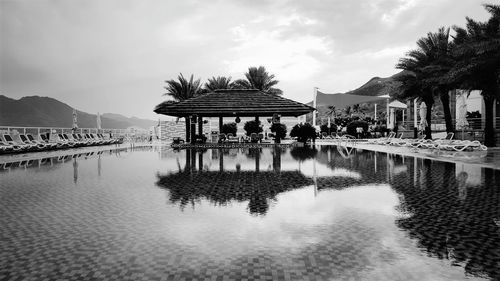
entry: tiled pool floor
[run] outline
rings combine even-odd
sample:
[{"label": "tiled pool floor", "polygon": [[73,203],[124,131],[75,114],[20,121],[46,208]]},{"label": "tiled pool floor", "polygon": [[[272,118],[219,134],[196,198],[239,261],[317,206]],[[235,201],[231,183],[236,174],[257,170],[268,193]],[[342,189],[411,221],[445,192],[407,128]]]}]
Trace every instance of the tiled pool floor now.
[{"label": "tiled pool floor", "polygon": [[166,148],[131,149],[45,160],[23,165],[13,164],[0,172],[0,280],[7,280],[499,280],[500,273],[500,170],[359,150],[346,155],[331,147],[322,146],[317,148],[186,150],[176,151]]}]

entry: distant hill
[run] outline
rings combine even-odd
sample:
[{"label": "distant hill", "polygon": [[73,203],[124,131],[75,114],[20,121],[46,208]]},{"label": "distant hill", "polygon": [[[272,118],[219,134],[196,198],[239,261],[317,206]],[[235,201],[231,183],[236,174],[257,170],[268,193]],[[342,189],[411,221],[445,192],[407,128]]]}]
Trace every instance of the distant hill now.
[{"label": "distant hill", "polygon": [[347,94],[359,95],[368,96],[373,96],[388,95],[392,97],[401,83],[395,79],[403,73],[403,71],[396,74],[386,78],[375,77],[371,79],[366,83],[360,87],[354,90],[347,92]]},{"label": "distant hill", "polygon": [[[66,104],[55,99],[47,97],[34,96],[24,97],[18,100],[13,99],[0,94],[0,125],[7,126],[34,127],[61,127],[70,128],[72,125],[72,120],[73,108]],[[103,128],[125,129],[131,127],[135,127],[148,129],[158,123],[152,120],[140,119],[135,117],[129,118],[119,114],[106,113],[101,115],[101,124]],[[78,124],[79,128],[96,128],[96,114],[91,114],[77,110]]]}]

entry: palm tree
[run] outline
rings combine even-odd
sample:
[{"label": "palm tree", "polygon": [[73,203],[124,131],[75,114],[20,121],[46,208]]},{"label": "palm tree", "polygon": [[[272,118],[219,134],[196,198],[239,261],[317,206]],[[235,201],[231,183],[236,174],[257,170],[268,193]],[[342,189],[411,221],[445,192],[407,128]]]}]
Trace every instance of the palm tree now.
[{"label": "palm tree", "polygon": [[199,95],[203,94],[203,91],[201,87],[200,79],[194,80],[193,82],[193,76],[192,74],[189,80],[185,79],[182,73],[178,77],[178,81],[172,80],[166,80],[165,83],[168,84],[164,87],[167,91],[166,95],[170,96],[177,102],[183,101]]},{"label": "palm tree", "polygon": [[221,89],[232,89],[234,85],[231,81],[232,77],[231,77],[217,76],[219,77],[215,77],[209,78],[207,83],[205,83],[204,88],[208,91],[210,92]]},{"label": "palm tree", "polygon": [[245,75],[246,79],[239,79],[234,82],[234,87],[238,89],[256,89],[260,90],[276,95],[282,95],[282,90],[272,87],[279,83],[278,79],[274,81],[275,75],[269,74],[263,66],[257,67],[250,67]]},{"label": "palm tree", "polygon": [[331,105],[329,106],[328,107],[328,112],[327,110],[326,114],[334,118],[335,119],[337,114],[336,113],[336,107],[332,105]]},{"label": "palm tree", "polygon": [[495,131],[493,123],[493,108],[495,99],[500,99],[500,5],[487,5],[483,5],[491,15],[490,19],[485,22],[478,22],[467,17],[466,28],[454,27],[456,34],[454,38],[455,49],[454,54],[457,60],[457,63],[450,72],[449,77],[452,82],[459,84],[461,88],[472,90],[481,90],[481,94],[484,98],[485,110],[485,144],[488,146],[495,146]]},{"label": "palm tree", "polygon": [[412,98],[419,97],[426,103],[428,111],[426,117],[429,127],[426,128],[426,137],[431,138],[430,124],[431,120],[431,110],[434,103],[434,96],[439,96],[443,106],[447,132],[452,132],[454,131],[449,103],[449,90],[453,88],[452,84],[448,83],[449,79],[444,79],[454,64],[451,54],[452,45],[449,39],[449,28],[442,27],[435,33],[430,32],[424,37],[417,41],[418,48],[409,52],[406,58],[401,58],[395,68],[406,70],[407,72],[396,78],[403,84],[401,88],[402,92],[399,96],[401,98]]},{"label": "palm tree", "polygon": [[[185,79],[181,72],[178,77],[178,81],[172,80],[166,80],[167,86],[166,84],[165,88],[168,92],[164,94],[171,96],[175,101],[173,102],[180,102],[200,95],[204,93],[203,89],[201,87],[200,79],[194,80],[192,74],[189,81]],[[189,118],[187,115],[185,118],[186,133],[190,131],[190,125]],[[189,133],[188,138],[186,141],[189,141]]]}]

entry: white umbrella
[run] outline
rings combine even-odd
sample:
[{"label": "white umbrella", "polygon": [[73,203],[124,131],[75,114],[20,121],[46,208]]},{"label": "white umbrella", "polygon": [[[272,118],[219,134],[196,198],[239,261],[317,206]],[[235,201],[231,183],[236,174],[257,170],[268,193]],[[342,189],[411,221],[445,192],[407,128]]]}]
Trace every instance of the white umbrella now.
[{"label": "white umbrella", "polygon": [[101,127],[101,118],[99,113],[97,113],[97,121],[96,119],[97,123],[97,129],[99,130],[103,129]]},{"label": "white umbrella", "polygon": [[419,114],[420,112],[420,119],[419,130],[424,131],[425,129],[428,125],[426,118],[427,110],[426,104],[423,102],[421,102],[420,107]]},{"label": "white umbrella", "polygon": [[390,108],[389,113],[389,121],[388,128],[390,129],[394,129],[395,127],[395,110],[394,108]]},{"label": "white umbrella", "polygon": [[72,128],[73,132],[76,132],[76,129],[78,129],[77,120],[77,113],[76,109],[73,109],[73,115],[72,113],[73,119],[73,123]]},{"label": "white umbrella", "polygon": [[462,140],[463,138],[463,130],[469,125],[467,119],[466,120],[467,106],[466,98],[467,92],[465,91],[461,91],[460,95],[457,96],[458,117],[456,121],[456,124],[457,128],[461,128],[462,130]]}]

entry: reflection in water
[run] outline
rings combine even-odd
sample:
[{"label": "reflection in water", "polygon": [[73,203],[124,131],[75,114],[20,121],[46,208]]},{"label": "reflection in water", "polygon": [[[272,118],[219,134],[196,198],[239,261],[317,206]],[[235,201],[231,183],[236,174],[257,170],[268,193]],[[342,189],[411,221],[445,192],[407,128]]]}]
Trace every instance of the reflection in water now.
[{"label": "reflection in water", "polygon": [[354,149],[346,159],[334,146],[283,148],[188,150],[155,149],[110,151],[103,154],[89,153],[20,161],[0,164],[0,235],[6,243],[0,243],[0,277],[15,272],[11,279],[84,279],[95,275],[109,280],[124,275],[137,279],[145,273],[152,279],[173,279],[202,280],[207,277],[219,280],[271,280],[328,280],[334,278],[345,280],[473,280],[484,279],[499,280],[500,218],[499,171]]},{"label": "reflection in water", "polygon": [[225,155],[231,155],[230,150],[216,150],[211,158],[214,159],[214,154],[219,156],[219,171],[209,171],[203,167],[204,151],[186,150],[186,159],[195,159],[198,154],[198,170],[193,169],[196,165],[195,161],[186,161],[185,169],[166,175],[158,175],[157,185],[169,190],[170,202],[177,203],[183,208],[189,204],[193,206],[202,199],[206,199],[216,205],[226,205],[232,201],[248,201],[248,211],[254,215],[264,215],[268,211],[270,203],[274,200],[278,194],[283,192],[312,184],[312,181],[298,171],[281,171],[281,148],[277,147],[272,150],[272,171],[260,171],[259,162],[261,149],[249,149],[246,154],[255,161],[255,171],[241,171],[241,164],[236,164],[234,171],[225,170],[223,165]]},{"label": "reflection in water", "polygon": [[[416,169],[408,169],[417,173],[413,175],[409,174],[393,182],[393,189],[402,195],[399,208],[402,212],[406,212],[409,216],[397,220],[395,224],[408,232],[410,236],[418,241],[418,245],[428,253],[441,259],[449,259],[455,265],[463,266],[468,274],[476,276],[486,276],[495,280],[500,280],[500,228],[495,222],[500,216],[500,170],[483,169],[484,174],[480,185],[464,187],[468,176],[464,171],[455,176],[455,164],[434,162],[429,160],[417,161]],[[412,177],[417,178],[415,182],[406,181]]]},{"label": "reflection in water", "polygon": [[76,157],[74,157],[73,160],[73,180],[76,185],[78,178],[78,165]]},{"label": "reflection in water", "polygon": [[[168,190],[170,203],[180,205],[182,209],[189,204],[193,206],[207,200],[218,206],[227,206],[231,201],[248,202],[247,210],[252,214],[265,215],[269,210],[270,203],[277,200],[278,194],[314,184],[319,191],[355,189],[361,186],[375,188],[388,184],[398,195],[400,203],[394,207],[396,226],[408,233],[409,237],[416,240],[419,248],[436,258],[450,260],[454,266],[463,266],[466,273],[473,276],[490,278],[496,280],[500,279],[500,229],[498,223],[500,216],[500,170],[482,169],[481,181],[475,185],[468,184],[468,175],[466,171],[456,172],[455,165],[426,159],[413,159],[409,157],[353,149],[347,158],[345,153],[340,153],[336,147],[324,146],[318,149],[307,147],[296,147],[288,151],[277,149],[268,149],[264,151],[252,149],[230,151],[218,150],[198,152],[186,150],[186,156],[195,159],[198,154],[198,170],[193,169],[196,161],[187,161],[184,169],[164,175],[159,174],[157,185]],[[215,170],[208,165],[201,169],[204,153],[212,153],[210,159],[220,164]],[[243,155],[245,162],[254,161],[253,171],[243,171],[239,160]],[[262,158],[266,155],[271,155],[266,161],[273,161],[270,170],[262,171]]]}]

